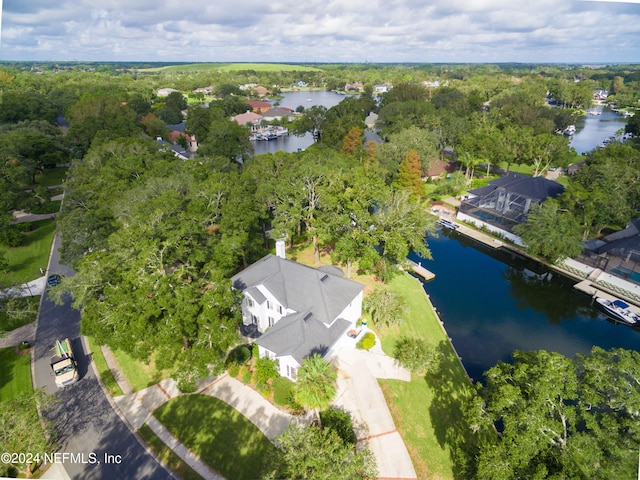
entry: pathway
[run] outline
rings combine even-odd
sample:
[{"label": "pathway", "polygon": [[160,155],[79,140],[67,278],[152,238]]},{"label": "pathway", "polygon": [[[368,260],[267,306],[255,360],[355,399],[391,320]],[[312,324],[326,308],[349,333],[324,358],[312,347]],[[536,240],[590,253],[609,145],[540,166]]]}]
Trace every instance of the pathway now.
[{"label": "pathway", "polygon": [[334,361],[338,369],[338,393],[334,405],[350,413],[356,425],[356,433],[359,441],[367,441],[370,449],[376,458],[379,478],[408,479],[418,478],[403,440],[396,428],[377,378],[394,379],[408,381],[412,378],[410,372],[398,366],[394,360],[383,353],[378,341],[371,351],[358,350],[352,347],[345,347]]}]

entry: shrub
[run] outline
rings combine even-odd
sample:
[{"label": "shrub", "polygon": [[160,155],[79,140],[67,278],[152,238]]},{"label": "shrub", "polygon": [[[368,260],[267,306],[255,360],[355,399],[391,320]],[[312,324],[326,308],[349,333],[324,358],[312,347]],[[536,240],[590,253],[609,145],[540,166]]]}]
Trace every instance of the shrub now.
[{"label": "shrub", "polygon": [[293,391],[294,383],[284,377],[278,377],[273,380],[272,384],[274,396],[274,401],[277,405],[281,406],[285,406],[289,404],[289,400]]},{"label": "shrub", "polygon": [[376,325],[385,326],[392,326],[397,325],[403,321],[404,315],[408,313],[408,306],[405,299],[400,295],[387,286],[383,286],[375,289],[365,300],[363,306],[365,311],[370,315],[372,320]]},{"label": "shrub", "polygon": [[259,358],[256,362],[255,371],[257,384],[266,384],[270,380],[276,378],[278,375],[277,361],[266,358]]},{"label": "shrub", "polygon": [[236,364],[231,364],[228,369],[228,372],[231,377],[237,377],[239,373],[240,366]]},{"label": "shrub", "polygon": [[372,348],[375,344],[376,343],[375,334],[371,332],[367,332],[356,345],[357,348],[362,349],[368,350]]},{"label": "shrub", "polygon": [[397,342],[394,349],[394,356],[398,361],[399,364],[417,374],[422,374],[427,373],[436,369],[440,362],[442,355],[435,347],[428,345],[425,340],[416,338],[402,337]]},{"label": "shrub", "polygon": [[246,370],[242,375],[242,381],[244,384],[248,384],[251,383],[252,373],[250,370]]},{"label": "shrub", "polygon": [[227,356],[225,364],[228,368],[231,365],[243,365],[247,363],[251,358],[251,348],[247,345],[239,345],[230,351]]},{"label": "shrub", "polygon": [[357,438],[353,428],[351,416],[346,412],[332,408],[330,408],[320,413],[320,416],[322,427],[335,431],[345,444],[355,445],[357,441]]}]

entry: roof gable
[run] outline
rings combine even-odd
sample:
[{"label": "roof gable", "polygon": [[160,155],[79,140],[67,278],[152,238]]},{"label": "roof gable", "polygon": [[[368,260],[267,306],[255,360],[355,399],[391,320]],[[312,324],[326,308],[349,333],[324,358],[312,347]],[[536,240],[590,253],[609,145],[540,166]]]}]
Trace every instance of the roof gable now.
[{"label": "roof gable", "polygon": [[509,173],[509,174],[489,182],[487,186],[471,190],[470,193],[479,196],[484,196],[496,190],[501,189],[510,193],[514,193],[541,203],[548,197],[554,198],[564,192],[564,186],[556,182],[552,181],[540,176],[534,177],[516,173]]}]

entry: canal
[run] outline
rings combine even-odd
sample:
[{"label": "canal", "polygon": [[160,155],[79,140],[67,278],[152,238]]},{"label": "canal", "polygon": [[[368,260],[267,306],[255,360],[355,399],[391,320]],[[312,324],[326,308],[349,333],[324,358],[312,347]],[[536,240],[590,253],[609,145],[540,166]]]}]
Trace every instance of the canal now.
[{"label": "canal", "polygon": [[450,230],[443,230],[437,237],[429,236],[428,243],[433,255],[433,260],[420,260],[425,267],[436,274],[435,279],[423,284],[470,376],[475,380],[482,380],[482,373],[501,360],[509,361],[513,350],[529,351],[541,349],[558,352],[571,357],[578,353],[588,353],[594,344],[606,349],[618,347],[640,351],[640,329],[612,322],[592,304],[591,298],[572,288],[575,282],[536,263],[503,249],[494,249]]}]

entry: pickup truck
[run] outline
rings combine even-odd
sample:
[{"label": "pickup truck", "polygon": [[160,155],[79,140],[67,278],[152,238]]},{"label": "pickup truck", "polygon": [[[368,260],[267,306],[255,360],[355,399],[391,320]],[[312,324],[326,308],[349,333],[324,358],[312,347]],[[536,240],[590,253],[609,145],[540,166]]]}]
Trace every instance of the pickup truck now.
[{"label": "pickup truck", "polygon": [[57,340],[55,346],[52,348],[50,353],[51,357],[51,365],[52,371],[55,377],[55,382],[58,387],[63,387],[75,383],[79,377],[77,369],[77,363],[74,357],[70,341],[67,337],[65,340],[61,341]]}]

